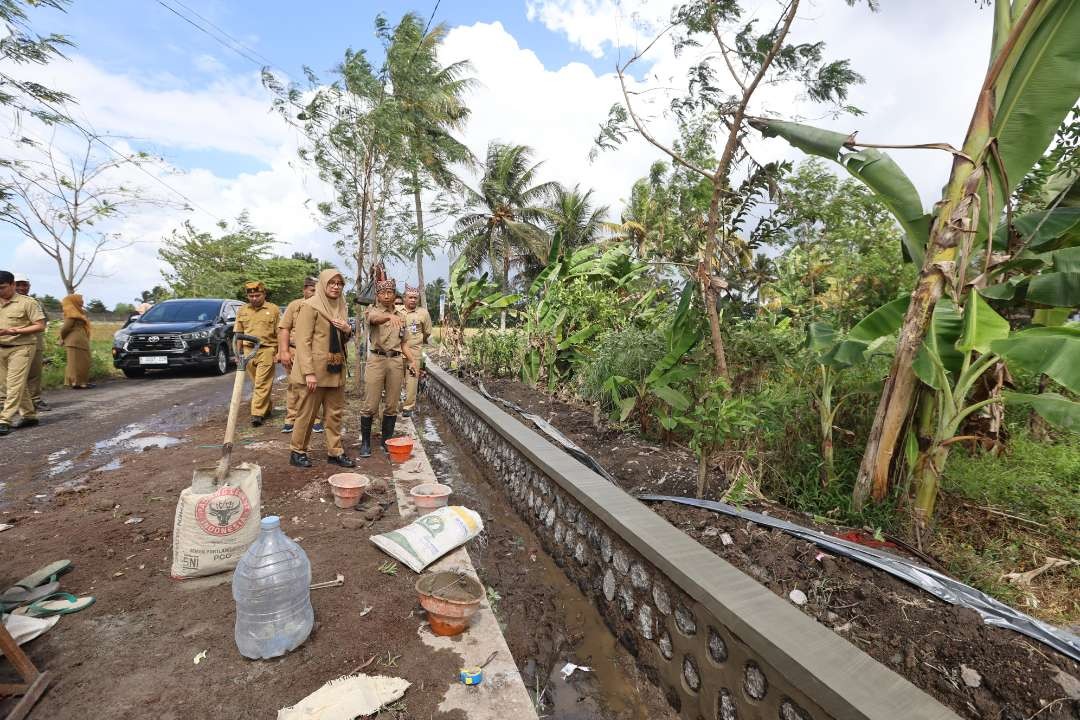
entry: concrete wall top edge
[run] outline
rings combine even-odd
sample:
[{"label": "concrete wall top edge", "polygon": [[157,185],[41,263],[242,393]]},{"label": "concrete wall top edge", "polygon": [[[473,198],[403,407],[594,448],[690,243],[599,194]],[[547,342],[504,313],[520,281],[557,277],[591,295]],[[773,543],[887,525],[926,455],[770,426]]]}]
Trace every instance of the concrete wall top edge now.
[{"label": "concrete wall top edge", "polygon": [[751,646],[759,654],[836,718],[872,718],[876,720],[957,720],[959,716],[891,670],[791,605],[674,526],[617,486],[613,485],[438,366],[427,365],[434,379],[448,389],[471,410],[626,542]]}]

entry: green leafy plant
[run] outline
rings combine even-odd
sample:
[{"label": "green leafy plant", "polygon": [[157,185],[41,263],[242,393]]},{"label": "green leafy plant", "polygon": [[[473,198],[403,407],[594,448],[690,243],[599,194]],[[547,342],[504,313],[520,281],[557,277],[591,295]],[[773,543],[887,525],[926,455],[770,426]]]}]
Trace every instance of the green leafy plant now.
[{"label": "green leafy plant", "polygon": [[703,387],[697,402],[686,413],[675,416],[675,422],[690,431],[690,447],[698,457],[697,497],[703,497],[707,487],[708,470],[716,453],[731,439],[753,429],[758,423],[756,408],[746,397],[731,397],[731,388],[725,378],[714,378]]}]

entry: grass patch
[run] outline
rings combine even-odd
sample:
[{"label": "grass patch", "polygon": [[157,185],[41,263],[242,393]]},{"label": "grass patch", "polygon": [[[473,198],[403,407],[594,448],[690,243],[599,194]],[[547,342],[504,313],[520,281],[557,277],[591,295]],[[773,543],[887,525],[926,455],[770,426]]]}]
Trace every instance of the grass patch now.
[{"label": "grass patch", "polygon": [[[106,378],[121,376],[121,372],[113,367],[111,351],[114,333],[122,326],[122,322],[92,322],[90,381],[94,381]],[[44,389],[63,387],[66,362],[66,351],[59,343],[59,323],[55,323],[46,332],[45,358],[52,361],[43,367],[42,384]]]}]

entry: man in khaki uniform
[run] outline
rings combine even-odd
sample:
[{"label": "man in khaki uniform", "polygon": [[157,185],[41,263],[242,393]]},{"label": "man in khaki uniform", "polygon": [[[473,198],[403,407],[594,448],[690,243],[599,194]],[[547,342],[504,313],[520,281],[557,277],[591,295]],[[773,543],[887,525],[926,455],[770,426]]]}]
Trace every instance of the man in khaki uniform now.
[{"label": "man in khaki uniform", "polygon": [[[399,311],[405,328],[405,337],[411,354],[418,364],[423,356],[423,345],[427,343],[432,331],[432,322],[429,314],[425,308],[419,306],[420,288],[406,285],[404,300],[404,308]],[[402,414],[406,417],[410,417],[416,405],[419,380],[419,372],[413,373],[406,366],[404,378],[406,390],[406,397]]]},{"label": "man in khaki uniform", "polygon": [[[41,383],[45,346],[45,331],[36,334],[36,350],[31,364],[28,382],[28,389],[35,408],[39,410],[49,410],[48,405],[41,396]],[[26,275],[15,274],[15,290],[20,295],[30,297],[31,282]],[[45,318],[47,330],[48,317],[45,313],[40,301],[35,299]]]},{"label": "man in khaki uniform", "polygon": [[361,414],[361,447],[359,453],[360,457],[371,457],[371,435],[373,418],[385,393],[385,405],[382,423],[381,442],[383,450],[387,450],[385,442],[394,436],[404,366],[402,360],[403,356],[413,372],[417,372],[417,361],[412,356],[405,339],[402,318],[394,310],[395,293],[393,280],[383,280],[376,283],[377,303],[367,311],[366,316],[369,327],[369,354],[365,376],[365,388]]},{"label": "man in khaki uniform", "polygon": [[[297,372],[293,373],[295,344],[291,337],[299,309],[303,302],[315,294],[317,280],[313,277],[307,277],[304,282],[303,297],[290,302],[282,316],[278,326],[278,351],[277,362],[281,363],[289,374],[286,402],[286,416],[281,433],[292,432],[304,394],[307,392],[303,377]],[[323,432],[320,412],[318,407],[312,429],[313,432]]]},{"label": "man in khaki uniform", "polygon": [[44,316],[36,300],[16,293],[13,274],[7,271],[0,271],[0,377],[5,378],[6,395],[3,407],[0,411],[0,436],[7,435],[11,430],[11,424],[16,413],[21,413],[23,419],[18,427],[29,427],[39,424],[27,387],[27,382],[37,342],[36,336],[44,331],[45,323]]},{"label": "man in khaki uniform", "polygon": [[[247,372],[253,383],[251,402],[251,424],[256,427],[261,426],[265,419],[269,418],[272,410],[271,396],[278,345],[277,331],[280,320],[280,310],[276,304],[266,302],[266,287],[261,281],[251,281],[245,284],[245,294],[249,302],[238,310],[234,328],[235,332],[251,335],[259,339],[260,347],[254,358],[247,364]],[[242,351],[250,351],[251,343],[243,343]]]}]

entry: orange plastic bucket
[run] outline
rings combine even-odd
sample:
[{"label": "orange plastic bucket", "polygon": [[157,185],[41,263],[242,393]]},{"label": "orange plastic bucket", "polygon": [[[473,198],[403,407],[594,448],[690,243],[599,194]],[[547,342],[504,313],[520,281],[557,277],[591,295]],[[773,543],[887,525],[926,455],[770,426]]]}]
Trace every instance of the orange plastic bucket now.
[{"label": "orange plastic bucket", "polygon": [[409,437],[395,437],[386,441],[391,460],[399,463],[408,460],[412,453],[413,447],[413,439]]}]

